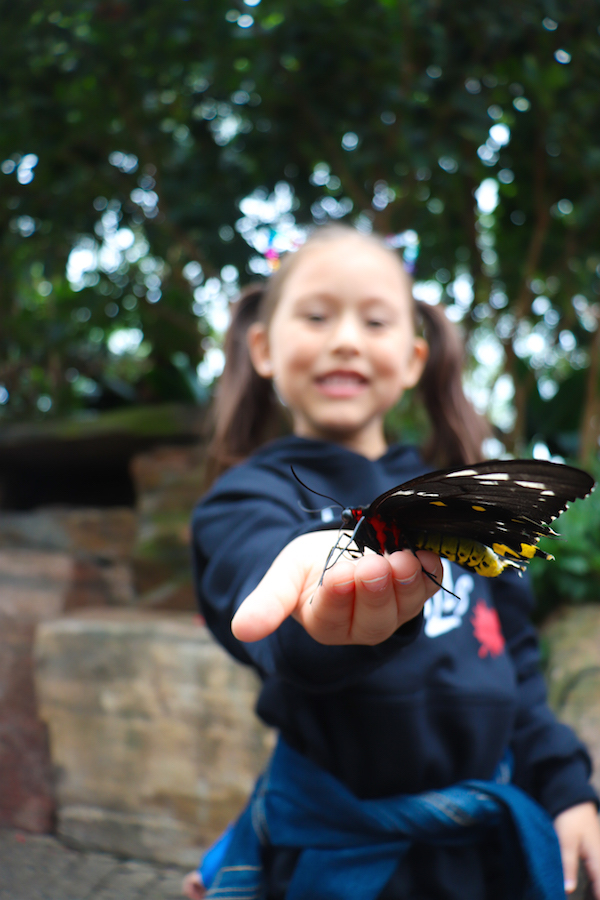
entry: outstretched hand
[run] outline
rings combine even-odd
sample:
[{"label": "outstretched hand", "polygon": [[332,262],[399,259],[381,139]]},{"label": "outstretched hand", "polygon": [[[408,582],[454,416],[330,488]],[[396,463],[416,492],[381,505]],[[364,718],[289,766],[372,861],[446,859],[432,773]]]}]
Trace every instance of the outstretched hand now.
[{"label": "outstretched hand", "polygon": [[561,852],[565,882],[565,891],[570,895],[577,887],[579,861],[584,863],[595,900],[600,900],[600,822],[595,802],[586,802],[566,809],[554,819],[554,826],[558,836]]},{"label": "outstretched hand", "polygon": [[333,532],[323,531],[303,535],[295,539],[282,550],[254,591],[245,599],[232,620],[232,630],[235,637],[244,642],[256,641],[273,633],[287,617],[292,615],[317,642],[328,645],[375,645],[387,639],[402,625],[417,615],[426,601],[439,589],[423,572],[428,571],[441,584],[442,568],[439,557],[428,551],[419,551],[417,557],[409,550],[398,551],[385,558],[370,552],[356,560],[342,559],[326,572],[322,585],[317,587],[325,562],[332,545]]}]

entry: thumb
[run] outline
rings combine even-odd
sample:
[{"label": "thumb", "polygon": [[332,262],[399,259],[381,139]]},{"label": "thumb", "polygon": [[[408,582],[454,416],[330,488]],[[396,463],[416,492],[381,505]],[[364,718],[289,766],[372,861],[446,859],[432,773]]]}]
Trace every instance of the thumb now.
[{"label": "thumb", "polygon": [[274,562],[258,585],[241,604],[232,620],[231,627],[234,637],[243,642],[252,642],[262,639],[275,631],[287,617],[295,611],[301,590],[300,578],[296,578],[299,574],[293,564],[293,558],[289,559],[285,551]]},{"label": "thumb", "polygon": [[276,594],[268,591],[268,587],[262,583],[243,601],[232,619],[231,628],[234,637],[243,642],[252,642],[262,639],[276,630],[293,609],[293,604],[287,612],[287,606]]}]

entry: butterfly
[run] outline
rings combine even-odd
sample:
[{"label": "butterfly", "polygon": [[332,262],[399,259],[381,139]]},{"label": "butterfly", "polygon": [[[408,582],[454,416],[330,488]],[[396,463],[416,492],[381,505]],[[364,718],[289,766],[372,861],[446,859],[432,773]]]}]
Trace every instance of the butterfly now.
[{"label": "butterfly", "polygon": [[553,559],[552,555],[536,547],[542,536],[559,537],[550,525],[567,507],[569,502],[587,497],[595,487],[594,479],[584,471],[570,466],[537,460],[496,460],[432,472],[392,488],[379,496],[367,507],[345,508],[341,514],[342,528],[353,532],[345,542],[338,540],[329,555],[322,575],[347,551],[362,555],[367,548],[381,555],[403,549],[428,550],[486,577],[496,577],[508,568],[516,568],[521,575],[533,557]]}]

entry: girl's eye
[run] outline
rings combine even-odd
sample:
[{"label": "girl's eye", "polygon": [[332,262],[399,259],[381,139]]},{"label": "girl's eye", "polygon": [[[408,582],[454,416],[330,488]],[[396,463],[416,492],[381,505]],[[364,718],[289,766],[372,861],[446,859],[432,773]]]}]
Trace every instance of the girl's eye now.
[{"label": "girl's eye", "polygon": [[367,319],[367,327],[374,329],[384,328],[387,324],[384,320],[380,319]]},{"label": "girl's eye", "polygon": [[321,323],[325,321],[326,317],[324,313],[315,312],[311,312],[306,314],[306,318],[309,322],[316,323]]}]

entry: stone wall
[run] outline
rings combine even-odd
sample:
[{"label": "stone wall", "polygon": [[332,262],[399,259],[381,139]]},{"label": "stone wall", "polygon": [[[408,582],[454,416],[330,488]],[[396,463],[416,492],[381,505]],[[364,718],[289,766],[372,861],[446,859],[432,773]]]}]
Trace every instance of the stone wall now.
[{"label": "stone wall", "polygon": [[202,489],[201,455],[196,447],[158,447],[134,458],[131,468],[137,496],[136,508],[89,509],[49,507],[26,512],[0,512],[0,824],[41,832],[57,827],[63,837],[82,846],[143,858],[193,865],[201,852],[239,812],[267,756],[273,738],[253,714],[257,684],[251,671],[235,663],[215,644],[195,613],[190,563],[190,513]]},{"label": "stone wall", "polygon": [[38,716],[33,678],[32,648],[37,623],[60,613],[64,605],[65,590],[70,581],[72,565],[68,556],[18,550],[0,551],[0,826],[17,826],[37,833],[49,830],[53,822],[54,803],[51,765],[46,730]]},{"label": "stone wall", "polygon": [[137,603],[146,607],[176,610],[194,610],[196,605],[191,578],[190,557],[190,517],[193,507],[203,490],[204,467],[200,448],[162,447],[147,453],[137,455],[132,462],[131,471],[136,491],[136,537],[131,559]]},{"label": "stone wall", "polygon": [[33,645],[37,626],[78,608],[132,603],[133,581],[130,560],[135,534],[134,510],[122,509],[101,511],[53,509],[22,513],[3,512],[0,516],[0,825],[18,827],[37,832],[49,831],[53,826],[55,811],[53,771],[46,729],[38,714],[33,674]]},{"label": "stone wall", "polygon": [[593,784],[600,795],[600,603],[564,608],[543,627],[542,636],[548,650],[548,665],[546,674],[551,705],[560,719],[571,726],[587,745],[594,765]]},{"label": "stone wall", "polygon": [[36,647],[38,697],[42,716],[49,725],[53,762],[57,769],[58,833],[82,846],[186,865],[196,865],[200,853],[241,810],[272,745],[272,734],[258,722],[253,712],[257,685],[252,671],[232,661],[193,617],[114,609],[90,611],[44,624],[39,628]]},{"label": "stone wall", "polygon": [[[47,576],[49,585],[53,584],[52,560],[64,560],[60,565],[66,566],[63,579],[64,593],[55,613],[87,606],[130,605],[135,602],[133,577],[131,561],[137,534],[137,518],[135,510],[128,508],[114,508],[100,509],[49,507],[26,512],[0,512],[0,549],[7,558],[15,551],[22,556],[28,553],[34,569],[38,569],[37,584],[41,586],[46,578],[44,566],[49,566]],[[20,582],[21,575],[11,573],[2,566],[0,577],[8,577],[15,590]],[[21,608],[30,590],[24,581],[19,588],[20,598],[14,609]]]}]

